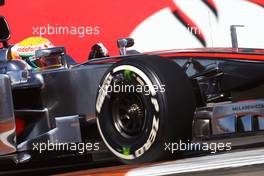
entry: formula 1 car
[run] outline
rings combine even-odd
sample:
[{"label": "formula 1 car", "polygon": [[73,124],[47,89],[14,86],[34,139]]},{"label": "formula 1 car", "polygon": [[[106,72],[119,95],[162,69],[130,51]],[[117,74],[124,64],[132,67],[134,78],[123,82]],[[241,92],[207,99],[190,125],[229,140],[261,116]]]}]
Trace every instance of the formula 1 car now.
[{"label": "formula 1 car", "polygon": [[[28,161],[34,158],[33,152],[38,150],[37,158],[45,155],[39,151],[44,150],[48,157],[51,152],[57,151],[59,144],[63,144],[64,149],[71,150],[74,144],[91,142],[86,150],[92,153],[102,151],[100,146],[106,146],[109,152],[113,154],[124,163],[137,163],[157,161],[170,158],[173,154],[164,147],[179,142],[204,142],[221,141],[232,142],[232,147],[264,142],[263,134],[264,126],[264,50],[237,48],[235,39],[233,48],[213,48],[163,51],[142,53],[125,49],[135,44],[131,38],[117,40],[121,55],[113,57],[101,56],[81,64],[70,63],[64,47],[58,47],[36,50],[36,57],[48,66],[39,70],[30,70],[24,60],[10,60],[10,46],[7,42],[10,36],[9,28],[4,17],[0,17],[0,38],[3,46],[0,50],[0,158],[10,158],[17,163]],[[56,58],[56,67],[49,67],[54,63],[50,62],[50,58]],[[98,145],[97,141],[103,141],[103,145]],[[96,50],[100,50],[99,44]]]}]

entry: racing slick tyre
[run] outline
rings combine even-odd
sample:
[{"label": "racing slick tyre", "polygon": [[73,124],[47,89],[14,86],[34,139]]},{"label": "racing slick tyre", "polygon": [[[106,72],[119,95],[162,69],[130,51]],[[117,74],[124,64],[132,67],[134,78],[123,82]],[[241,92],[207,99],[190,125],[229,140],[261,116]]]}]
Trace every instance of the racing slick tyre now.
[{"label": "racing slick tyre", "polygon": [[144,56],[129,58],[113,64],[105,74],[102,79],[98,91],[96,101],[96,108],[97,124],[99,132],[104,142],[110,151],[119,158],[122,162],[127,164],[149,162],[167,159],[173,155],[168,150],[165,150],[165,146],[172,142],[187,141],[192,138],[192,124],[195,107],[195,98],[191,83],[188,77],[179,65],[171,60],[155,56],[144,55]]}]

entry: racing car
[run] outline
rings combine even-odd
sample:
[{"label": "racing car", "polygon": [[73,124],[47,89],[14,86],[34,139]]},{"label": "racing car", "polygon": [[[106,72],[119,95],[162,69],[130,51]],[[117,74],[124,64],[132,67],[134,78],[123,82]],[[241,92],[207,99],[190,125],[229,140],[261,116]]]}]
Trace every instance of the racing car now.
[{"label": "racing car", "polygon": [[[211,143],[215,141],[230,142],[232,147],[263,143],[264,117],[264,49],[239,48],[234,36],[233,48],[208,48],[160,51],[141,53],[126,48],[133,46],[134,42],[132,38],[122,38],[117,41],[120,55],[111,57],[104,53],[101,45],[94,46],[93,57],[84,63],[78,64],[67,54],[64,47],[53,47],[36,50],[34,61],[43,66],[39,69],[31,69],[26,59],[11,59],[11,51],[13,46],[8,43],[10,32],[5,17],[0,17],[0,40],[4,46],[0,49],[0,159],[10,158],[16,163],[20,163],[33,160],[37,149],[37,158],[45,155],[49,157],[56,149],[55,144],[61,144],[65,147],[69,145],[91,142],[90,153],[108,152],[112,154],[122,162],[128,164],[158,161],[171,158],[174,154],[170,151],[176,142],[187,143]],[[48,149],[47,144],[53,144],[53,149],[41,153],[39,149]],[[77,157],[79,153],[74,153]],[[46,148],[37,148],[43,146]]]}]

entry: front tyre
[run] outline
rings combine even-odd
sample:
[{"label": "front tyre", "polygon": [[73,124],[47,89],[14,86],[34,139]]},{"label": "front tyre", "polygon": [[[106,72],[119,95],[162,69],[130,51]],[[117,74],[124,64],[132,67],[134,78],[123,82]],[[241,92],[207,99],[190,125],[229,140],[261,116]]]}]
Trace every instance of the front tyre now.
[{"label": "front tyre", "polygon": [[96,107],[97,125],[101,136],[106,145],[112,153],[118,157],[123,163],[135,163],[150,162],[168,158],[170,153],[164,150],[165,143],[190,140],[192,136],[192,123],[195,106],[194,94],[189,79],[180,66],[171,60],[158,57],[159,56],[149,56],[147,55],[124,60],[113,65],[104,75],[99,87],[96,103]]}]

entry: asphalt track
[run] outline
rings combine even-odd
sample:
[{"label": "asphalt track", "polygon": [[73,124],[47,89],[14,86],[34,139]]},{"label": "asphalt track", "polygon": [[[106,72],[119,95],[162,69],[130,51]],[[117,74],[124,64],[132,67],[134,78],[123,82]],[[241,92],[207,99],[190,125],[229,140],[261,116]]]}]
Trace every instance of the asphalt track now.
[{"label": "asphalt track", "polygon": [[146,176],[175,175],[183,176],[188,175],[201,176],[199,175],[208,176],[212,175],[215,176],[249,176],[247,175],[256,176],[264,176],[264,148],[259,148],[257,149],[243,150],[234,152],[211,155],[188,158],[166,162],[153,164],[136,165],[107,167],[105,168],[101,168],[85,170],[61,174],[59,174],[65,176],[74,175],[99,176]]},{"label": "asphalt track", "polygon": [[49,160],[45,162],[29,164],[27,163],[20,167],[15,167],[12,169],[5,168],[0,168],[0,175],[52,175],[56,174],[64,176],[74,175],[73,176],[79,175],[88,176],[148,176],[146,175],[155,176],[165,175],[188,176],[250,176],[264,176],[264,147],[259,148],[241,149],[235,149],[229,152],[214,154],[198,154],[182,157],[184,158],[165,162],[136,165],[121,165],[118,161],[98,162],[89,162],[89,158],[85,156],[68,158],[68,159]]}]

